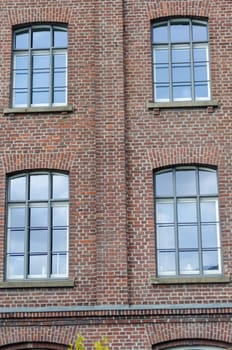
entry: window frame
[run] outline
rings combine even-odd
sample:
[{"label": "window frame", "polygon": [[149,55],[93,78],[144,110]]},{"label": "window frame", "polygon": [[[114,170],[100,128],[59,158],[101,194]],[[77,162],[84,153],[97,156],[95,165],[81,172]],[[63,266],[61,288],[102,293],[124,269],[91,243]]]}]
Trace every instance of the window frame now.
[{"label": "window frame", "polygon": [[[180,17],[171,18],[153,21],[151,25],[151,35],[152,57],[152,78],[153,100],[152,107],[154,103],[161,104],[179,104],[183,103],[192,104],[194,103],[199,104],[210,102],[212,98],[210,64],[210,55],[209,38],[208,23],[207,19]],[[190,58],[189,62],[190,72],[190,88],[191,92],[190,97],[180,97],[174,98],[173,89],[175,84],[173,81],[173,72],[172,47],[185,47],[189,47],[189,52]],[[204,62],[206,66],[207,75],[207,79],[200,82],[207,84],[207,97],[196,97],[195,90],[195,85],[197,81],[194,77],[194,71],[195,63],[193,59],[193,47],[204,47],[205,49],[207,59]],[[156,87],[160,84],[156,79],[156,71],[155,67],[157,64],[155,61],[155,51],[158,48],[162,48],[168,50],[168,60],[167,64],[168,74],[168,80],[165,84],[168,89],[168,98],[157,98]],[[172,23],[177,24],[188,23],[189,27],[189,41],[183,41],[171,42],[171,30],[170,28]],[[207,40],[195,41],[193,39],[192,28],[195,23],[200,25],[204,25],[207,29]],[[167,42],[155,42],[153,35],[154,28],[162,26],[166,23],[168,38]],[[180,86],[187,86],[187,80],[182,83],[179,82]],[[162,61],[160,65],[165,65]],[[176,63],[180,65],[180,62]]]},{"label": "window frame", "polygon": [[[173,167],[165,168],[160,170],[154,171],[154,204],[156,243],[156,275],[161,278],[170,277],[183,278],[191,276],[192,277],[203,277],[218,276],[222,275],[222,255],[220,227],[219,205],[218,182],[218,176],[217,169],[213,167],[201,166],[175,166]],[[176,171],[183,171],[194,170],[196,185],[196,195],[177,195],[176,184]],[[217,180],[217,188],[214,194],[200,194],[200,180],[199,175],[200,171],[205,171],[214,172]],[[180,247],[180,242],[179,237],[181,224],[185,228],[188,224],[190,228],[195,226],[197,233],[197,245],[195,249],[193,248]],[[181,201],[191,201],[195,203],[196,209],[196,221],[188,222],[181,222],[178,217],[178,204]],[[197,271],[181,272],[180,259],[180,252],[191,252],[195,251],[198,255],[198,262],[199,270]],[[157,195],[157,180],[156,175],[165,174],[170,173],[172,178],[173,195]],[[174,246],[171,248],[167,246],[160,249],[158,227],[172,227],[173,231]],[[172,252],[174,255],[175,269],[171,271],[166,271],[162,273],[160,269],[159,254],[162,251],[168,253]],[[203,240],[202,229],[206,225],[215,225],[217,246],[213,247],[209,245],[207,246],[203,246]],[[157,213],[158,203],[172,203],[173,215],[173,221],[169,221],[159,222]],[[215,221],[203,221],[201,217],[201,204],[204,200],[208,203],[212,201],[215,205]],[[218,268],[214,270],[204,270],[203,257],[203,253],[211,251],[217,254],[217,260]]]},{"label": "window frame", "polygon": [[[42,170],[40,171],[30,171],[13,174],[8,176],[7,181],[6,222],[6,239],[5,243],[6,247],[5,254],[5,279],[8,281],[31,281],[44,280],[67,279],[69,275],[69,200],[70,195],[69,182],[69,175],[67,172],[55,171],[48,171]],[[31,186],[30,177],[36,175],[48,175],[48,198],[31,199],[29,198],[30,186]],[[30,239],[33,231],[38,231],[41,230],[47,230],[47,248],[43,251],[34,251],[30,247]],[[67,197],[61,198],[52,198],[53,182],[53,175],[65,176],[67,183]],[[10,199],[11,181],[20,177],[25,178],[25,199]],[[30,216],[31,208],[47,208],[47,225],[36,226],[32,226],[30,222]],[[23,250],[22,252],[10,252],[10,231],[16,231],[20,232],[24,235]],[[45,273],[39,274],[34,274],[30,273],[30,268],[31,264],[30,257],[38,256],[44,256],[46,260],[46,269]],[[53,248],[52,237],[54,230],[66,230],[66,245],[65,249],[59,251]],[[16,227],[10,225],[11,213],[11,208],[24,208],[24,226],[20,227]],[[23,274],[10,275],[10,262],[9,258],[12,256],[20,256],[24,260],[23,269]],[[59,207],[66,208],[66,225],[56,225],[52,222],[53,208],[57,208]],[[52,257],[60,258],[60,255],[65,256],[66,261],[65,268],[66,273],[53,273],[52,268],[53,268]]]},{"label": "window frame", "polygon": [[[18,109],[33,108],[41,108],[52,107],[59,108],[57,107],[67,106],[68,102],[68,31],[67,25],[59,24],[49,24],[45,23],[40,25],[36,24],[23,27],[17,27],[13,30],[12,51],[12,62],[11,95],[11,102],[12,108]],[[35,74],[33,71],[33,57],[40,54],[45,55],[49,57],[49,67],[47,68],[49,77],[49,83],[47,87],[48,101],[43,103],[33,103],[32,99],[33,97],[33,78]],[[25,69],[20,69],[26,71],[27,76],[27,87],[24,88],[27,99],[26,103],[16,103],[16,93],[17,89],[16,82],[16,58],[21,56],[28,56],[28,62]],[[65,81],[65,85],[59,86],[57,91],[63,90],[65,98],[63,102],[54,102],[54,98],[55,88],[54,83],[55,71],[54,60],[55,54],[61,54],[65,55],[65,64],[62,68],[64,72]],[[32,34],[37,30],[42,31],[46,29],[50,30],[50,47],[33,48]],[[53,44],[54,40],[54,34],[56,30],[67,33],[67,45],[55,47]],[[28,48],[16,48],[16,35],[24,32],[28,34]],[[61,70],[61,67],[57,68]]]}]

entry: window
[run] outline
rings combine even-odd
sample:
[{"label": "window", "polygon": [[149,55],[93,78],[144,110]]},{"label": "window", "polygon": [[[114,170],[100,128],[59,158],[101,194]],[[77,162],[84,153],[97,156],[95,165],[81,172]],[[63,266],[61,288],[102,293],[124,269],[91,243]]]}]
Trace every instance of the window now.
[{"label": "window", "polygon": [[7,224],[7,238],[6,275],[7,279],[49,278],[62,278],[68,276],[68,243],[69,193],[69,178],[67,174],[52,172],[30,172],[9,177],[8,182]]},{"label": "window", "polygon": [[171,19],[169,20],[153,24],[152,29],[153,61],[154,100],[158,102],[177,101],[189,101],[210,100],[209,54],[208,43],[208,33],[207,22],[203,21],[187,19]]},{"label": "window", "polygon": [[13,76],[12,103],[13,107],[53,106],[67,105],[67,29],[63,27],[48,25],[39,26],[33,26],[15,30],[13,38]]},{"label": "window", "polygon": [[157,271],[159,276],[168,275],[209,275],[221,273],[221,257],[219,223],[217,173],[215,169],[199,167],[177,167],[157,172],[154,176],[155,192],[156,222],[157,262]]}]

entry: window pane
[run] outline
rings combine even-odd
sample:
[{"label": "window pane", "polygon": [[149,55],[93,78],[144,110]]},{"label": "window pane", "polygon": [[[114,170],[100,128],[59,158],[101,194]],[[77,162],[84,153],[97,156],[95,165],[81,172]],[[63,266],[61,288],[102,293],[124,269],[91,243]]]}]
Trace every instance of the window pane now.
[{"label": "window pane", "polygon": [[173,100],[191,100],[192,98],[191,86],[186,83],[187,84],[177,84],[173,85]]},{"label": "window pane", "polygon": [[67,254],[53,254],[52,257],[52,274],[54,275],[58,275],[67,276]]},{"label": "window pane", "polygon": [[155,43],[168,42],[168,28],[166,23],[164,24],[153,28],[153,42]]},{"label": "window pane", "polygon": [[217,205],[217,201],[212,199],[206,200],[208,199],[203,199],[205,200],[201,200],[200,204],[201,220],[203,222],[214,222],[218,221]]},{"label": "window pane", "polygon": [[48,199],[48,175],[44,174],[45,175],[31,175],[30,178],[30,198],[31,200],[35,200]]},{"label": "window pane", "polygon": [[194,62],[207,62],[208,60],[207,53],[207,49],[206,47],[200,48],[202,47],[194,47],[193,50],[193,56]]},{"label": "window pane", "polygon": [[53,230],[52,243],[52,251],[55,252],[63,252],[68,250],[67,243],[67,235],[68,237],[67,230],[65,229],[55,229]]},{"label": "window pane", "polygon": [[20,106],[26,106],[28,101],[28,93],[27,89],[26,91],[14,90],[16,91],[13,91],[14,96],[13,97],[13,104],[15,107]]},{"label": "window pane", "polygon": [[67,206],[63,207],[59,206],[55,207],[53,207],[52,211],[53,215],[52,220],[53,224],[53,228],[55,226],[67,226],[68,224],[68,210]]},{"label": "window pane", "polygon": [[25,175],[20,177],[10,179],[9,184],[10,187],[9,200],[15,201],[24,200],[26,199],[26,179]]},{"label": "window pane", "polygon": [[50,29],[45,29],[41,30],[34,30],[32,34],[32,47],[35,48],[48,48],[52,45],[51,44],[50,38],[51,40],[50,33]]},{"label": "window pane", "polygon": [[15,279],[19,278],[23,278],[24,272],[24,256],[20,255],[9,255],[7,258],[7,277],[10,278],[15,278]]},{"label": "window pane", "polygon": [[198,235],[197,226],[195,225],[179,225],[178,228],[178,236],[179,248],[198,248]]},{"label": "window pane", "polygon": [[34,208],[30,208],[30,226],[35,228],[38,227],[47,227],[48,225],[48,208],[44,207],[32,207]]},{"label": "window pane", "polygon": [[34,253],[47,252],[48,250],[48,231],[46,230],[31,230],[30,233],[30,252]]},{"label": "window pane", "polygon": [[217,175],[216,171],[209,171],[201,169],[199,172],[199,178],[200,194],[203,195],[213,195],[218,193],[217,176]]},{"label": "window pane", "polygon": [[157,174],[155,179],[155,183],[156,189],[155,187],[156,196],[173,196],[173,173],[171,172],[164,172],[166,173]]},{"label": "window pane", "polygon": [[69,194],[69,177],[66,175],[58,175],[54,174],[52,178],[53,179],[52,198],[55,199],[63,199],[68,198]]},{"label": "window pane", "polygon": [[24,31],[26,32],[16,33],[15,36],[15,49],[28,49],[29,47],[29,35],[28,31]]},{"label": "window pane", "polygon": [[155,48],[154,51],[154,63],[158,64],[162,64],[166,63],[166,65],[169,61],[168,53],[168,49],[166,48]]},{"label": "window pane", "polygon": [[159,251],[158,254],[158,274],[161,275],[174,275],[176,274],[175,261],[175,253],[173,252],[167,252]]},{"label": "window pane", "polygon": [[66,102],[67,90],[65,89],[60,89],[56,88],[55,90],[54,88],[54,92],[53,103],[56,104],[65,104]]},{"label": "window pane", "polygon": [[24,248],[25,232],[20,230],[9,230],[8,233],[8,253],[22,253],[24,252]]},{"label": "window pane", "polygon": [[156,217],[157,223],[173,223],[174,221],[174,213],[173,202],[171,201],[169,202],[158,202],[156,206]]},{"label": "window pane", "polygon": [[38,276],[41,277],[47,277],[47,255],[31,255],[29,259],[29,274],[34,277]]},{"label": "window pane", "polygon": [[178,200],[177,204],[178,222],[181,223],[193,223],[197,222],[197,218],[196,201],[194,200],[188,199],[190,200]]},{"label": "window pane", "polygon": [[19,71],[15,71],[14,78],[14,87],[17,88],[24,89],[28,89],[28,72],[26,71],[22,71],[23,70]]},{"label": "window pane", "polygon": [[180,273],[183,274],[198,274],[199,272],[199,263],[198,254],[197,252],[193,252],[189,251],[187,252],[180,252],[179,255]]},{"label": "window pane", "polygon": [[55,31],[54,29],[54,47],[67,47],[67,31],[61,30],[56,29]]},{"label": "window pane", "polygon": [[219,257],[218,252],[217,250],[211,251],[203,251],[203,269],[205,273],[212,273],[216,271],[220,270],[219,261]]},{"label": "window pane", "polygon": [[175,23],[177,24],[172,23],[171,26],[171,42],[188,42],[190,41],[189,28],[189,23],[185,22],[187,23]]},{"label": "window pane", "polygon": [[168,67],[159,65],[159,66],[156,67],[154,72],[155,74],[156,79],[155,77],[155,79],[157,83],[168,83],[169,81],[169,69]]},{"label": "window pane", "polygon": [[155,87],[155,100],[160,100],[160,101],[164,100],[165,101],[169,100],[170,96],[169,98],[169,85],[158,85],[156,86]]},{"label": "window pane", "polygon": [[172,72],[173,82],[176,83],[181,82],[185,82],[189,83],[191,80],[191,73],[190,66],[188,65],[182,66],[184,65],[173,65],[172,68]]},{"label": "window pane", "polygon": [[47,92],[49,91],[50,79],[50,77],[49,72],[48,72],[41,71],[37,73],[33,73],[32,88],[33,86],[34,96],[37,94],[42,93],[44,92],[41,90],[45,90]]},{"label": "window pane", "polygon": [[209,95],[209,83],[196,83],[195,86],[195,96],[196,100],[204,99],[208,99],[210,98]]},{"label": "window pane", "polygon": [[62,87],[66,86],[66,71],[55,71],[54,74],[54,87]]},{"label": "window pane", "polygon": [[27,55],[17,55],[16,57],[15,55],[14,68],[18,70],[24,69],[22,70],[28,70],[29,60],[29,56]]},{"label": "window pane", "polygon": [[207,25],[203,24],[195,23],[193,23],[192,28],[193,41],[207,41],[208,39],[208,32]]},{"label": "window pane", "polygon": [[188,47],[184,46],[185,47],[180,46],[176,47],[174,45],[174,48],[172,50],[172,63],[183,63],[190,62],[190,50],[188,45]]},{"label": "window pane", "polygon": [[157,225],[157,247],[160,249],[174,249],[175,247],[175,239],[174,226],[172,225]]},{"label": "window pane", "polygon": [[50,67],[50,55],[46,54],[41,55],[35,54],[37,55],[33,55],[33,68],[36,69],[46,69],[44,68],[49,69]]},{"label": "window pane", "polygon": [[32,91],[32,105],[48,105],[49,103],[49,91],[41,88],[41,90],[36,91]]},{"label": "window pane", "polygon": [[219,246],[219,226],[216,224],[202,224],[201,228],[202,238],[202,247],[205,248],[215,248]]},{"label": "window pane", "polygon": [[194,67],[194,80],[197,81],[207,81],[208,79],[208,68],[207,64],[195,64]]},{"label": "window pane", "polygon": [[13,207],[9,208],[9,227],[15,228],[20,227],[25,227],[25,208],[23,207]]},{"label": "window pane", "polygon": [[196,174],[195,170],[177,170],[176,173],[176,190],[177,196],[185,196],[196,195]]}]

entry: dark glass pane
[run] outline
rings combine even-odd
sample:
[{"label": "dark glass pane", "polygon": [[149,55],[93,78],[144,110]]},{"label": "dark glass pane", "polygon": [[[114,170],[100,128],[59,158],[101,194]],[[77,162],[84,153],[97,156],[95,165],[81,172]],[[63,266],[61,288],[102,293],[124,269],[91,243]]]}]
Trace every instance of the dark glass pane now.
[{"label": "dark glass pane", "polygon": [[198,235],[197,226],[195,225],[179,225],[178,228],[178,236],[179,248],[181,249],[186,248],[184,249],[194,248],[198,248]]},{"label": "dark glass pane", "polygon": [[174,221],[174,211],[173,202],[171,201],[169,202],[157,202],[156,207],[156,219],[157,223],[173,223]]},{"label": "dark glass pane", "polygon": [[169,85],[156,85],[155,88],[155,100],[164,101],[166,101],[170,99],[169,94]]},{"label": "dark glass pane", "polygon": [[179,84],[175,83],[177,84],[173,85],[173,100],[191,100],[192,98],[191,86],[186,83],[187,84]]},{"label": "dark glass pane", "polygon": [[23,207],[10,207],[9,210],[9,227],[15,228],[19,227],[18,228],[22,227],[21,228],[25,227],[25,208]]},{"label": "dark glass pane", "polygon": [[174,226],[172,225],[157,225],[157,245],[158,249],[174,249],[175,247],[175,239]]},{"label": "dark glass pane", "polygon": [[159,251],[158,254],[158,274],[161,275],[174,275],[176,274],[176,270],[175,265],[176,265],[175,258],[175,253],[173,252],[167,252]]},{"label": "dark glass pane", "polygon": [[189,47],[182,47],[177,46],[179,47],[174,47],[172,50],[172,63],[183,63],[190,62],[190,51]]},{"label": "dark glass pane", "polygon": [[191,80],[191,73],[190,66],[188,65],[185,66],[181,65],[174,65],[172,66],[172,70],[173,82],[176,83],[181,82],[185,82],[189,83]]},{"label": "dark glass pane", "polygon": [[20,255],[9,255],[7,258],[7,278],[17,279],[18,278],[23,278],[24,272],[24,256]]},{"label": "dark glass pane", "polygon": [[168,29],[167,24],[163,24],[159,26],[153,28],[153,43],[169,42],[168,41]]},{"label": "dark glass pane", "polygon": [[29,273],[31,276],[32,277],[37,277],[35,276],[42,277],[47,277],[47,255],[31,255],[29,259]]},{"label": "dark glass pane", "polygon": [[53,179],[52,198],[55,199],[67,199],[69,196],[69,177],[66,175],[59,175],[53,174],[52,179]]},{"label": "dark glass pane", "polygon": [[208,199],[204,199],[200,201],[200,208],[201,218],[201,222],[214,222],[218,221],[218,215],[217,200],[212,199],[206,200]]},{"label": "dark glass pane", "polygon": [[52,218],[53,227],[58,226],[62,226],[66,227],[68,224],[68,210],[67,206],[62,207],[60,206],[56,206],[58,207],[53,207],[52,210],[53,215]]},{"label": "dark glass pane", "polygon": [[196,47],[196,45],[193,49],[193,56],[194,62],[206,62],[208,61],[207,48],[203,47],[204,48],[200,47]]},{"label": "dark glass pane", "polygon": [[19,177],[10,179],[9,184],[10,191],[9,194],[9,200],[16,201],[20,201],[20,200],[24,201],[26,198],[26,179],[27,178],[24,176]]},{"label": "dark glass pane", "polygon": [[155,190],[156,196],[173,196],[173,173],[171,172],[164,172],[166,173],[161,173],[156,175],[155,180]]},{"label": "dark glass pane", "polygon": [[196,201],[194,200],[190,200],[178,200],[177,204],[177,208],[178,222],[181,223],[196,223],[197,221],[197,216]]},{"label": "dark glass pane", "polygon": [[52,251],[54,252],[58,252],[67,251],[68,249],[68,242],[67,238],[68,234],[66,229],[54,229],[52,235]]},{"label": "dark glass pane", "polygon": [[190,40],[189,23],[185,22],[187,23],[182,22],[184,23],[171,23],[171,42],[189,42]]},{"label": "dark glass pane", "polygon": [[28,31],[23,32],[17,33],[15,35],[15,49],[19,49],[21,50],[30,48],[29,47],[29,35]]},{"label": "dark glass pane", "polygon": [[46,230],[31,230],[30,233],[30,252],[35,253],[47,252],[48,248],[48,231]]},{"label": "dark glass pane", "polygon": [[177,196],[185,196],[196,195],[196,174],[195,170],[177,170],[176,173],[176,190]]},{"label": "dark glass pane", "polygon": [[203,195],[214,195],[218,193],[217,176],[217,175],[216,171],[210,171],[201,169],[199,172],[199,176],[200,194]]},{"label": "dark glass pane", "polygon": [[34,30],[32,34],[32,47],[35,48],[49,48],[51,45],[50,29],[45,29],[41,30]]},{"label": "dark glass pane", "polygon": [[209,83],[195,83],[195,96],[196,100],[207,99],[209,99]]},{"label": "dark glass pane", "polygon": [[23,253],[24,251],[25,232],[23,231],[17,230],[9,230],[8,233],[8,253]]},{"label": "dark glass pane", "polygon": [[215,251],[203,251],[203,269],[205,273],[210,273],[210,272],[214,273],[215,271],[219,272],[220,270],[219,259],[219,255],[217,250],[213,250]]},{"label": "dark glass pane", "polygon": [[202,224],[201,228],[202,238],[202,247],[205,248],[215,248],[219,246],[219,228],[218,224]]},{"label": "dark glass pane", "polygon": [[190,251],[186,252],[180,252],[179,255],[180,273],[183,274],[198,274],[199,272],[199,263],[198,252],[193,252]]},{"label": "dark glass pane", "polygon": [[167,64],[169,63],[168,50],[167,48],[155,48],[154,51],[154,63],[158,64],[162,64],[166,63]]},{"label": "dark glass pane", "polygon": [[68,31],[64,30],[55,29],[54,32],[54,47],[67,47],[68,44],[67,39],[67,32]]},{"label": "dark glass pane", "polygon": [[207,25],[203,24],[195,23],[193,23],[192,28],[193,41],[199,41],[199,42],[203,41],[207,41],[208,39],[208,30]]},{"label": "dark glass pane", "polygon": [[44,174],[45,175],[31,175],[30,178],[30,198],[31,200],[35,200],[48,199],[48,175]]},{"label": "dark glass pane", "polygon": [[44,207],[32,207],[34,208],[30,208],[30,225],[31,229],[33,227],[35,228],[40,227],[47,227],[48,225],[48,208]]}]

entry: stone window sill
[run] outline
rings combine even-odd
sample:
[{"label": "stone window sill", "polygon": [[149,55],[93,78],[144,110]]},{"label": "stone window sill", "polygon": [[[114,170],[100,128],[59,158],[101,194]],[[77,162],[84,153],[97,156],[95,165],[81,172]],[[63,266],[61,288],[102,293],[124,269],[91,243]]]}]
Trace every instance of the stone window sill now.
[{"label": "stone window sill", "polygon": [[0,282],[0,289],[13,288],[50,288],[69,287],[74,287],[76,282],[72,279],[54,280],[56,279],[52,280],[53,279],[49,280],[16,280]]},{"label": "stone window sill", "polygon": [[44,106],[38,107],[34,107],[16,108],[5,108],[3,111],[4,114],[16,114],[35,113],[61,113],[59,112],[63,113],[72,112],[74,109],[75,108],[71,105],[67,105],[65,106],[52,106],[48,107]]},{"label": "stone window sill", "polygon": [[229,283],[230,281],[230,277],[226,276],[203,276],[199,277],[193,276],[188,276],[184,277],[151,277],[150,280],[151,284],[157,284],[155,285],[162,284],[186,284],[213,283]]},{"label": "stone window sill", "polygon": [[184,108],[208,108],[212,109],[216,107],[219,107],[219,102],[215,100],[209,100],[205,101],[185,101],[165,102],[159,102],[149,101],[147,104],[147,108],[150,109],[165,109]]}]

